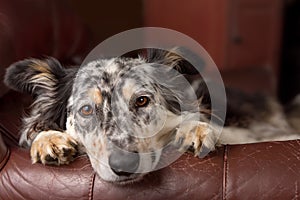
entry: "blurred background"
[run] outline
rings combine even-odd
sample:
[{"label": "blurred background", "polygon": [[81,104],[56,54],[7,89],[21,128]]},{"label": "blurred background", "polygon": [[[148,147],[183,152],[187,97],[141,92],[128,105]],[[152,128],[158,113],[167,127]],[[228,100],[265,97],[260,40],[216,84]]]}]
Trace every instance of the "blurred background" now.
[{"label": "blurred background", "polygon": [[87,4],[79,0],[69,0],[70,3],[83,18],[91,29],[96,41],[100,42],[106,38],[121,31],[142,26],[154,26],[170,28],[185,33],[200,43],[209,53],[219,68],[227,85],[237,87],[249,92],[261,92],[278,95],[282,101],[287,102],[300,91],[300,0],[294,0],[191,0],[187,1],[173,0],[135,0],[119,2],[113,1],[91,1]]},{"label": "blurred background", "polygon": [[[146,26],[156,26],[174,29],[188,35],[200,43],[210,54],[220,70],[226,85],[239,88],[249,93],[264,93],[276,96],[284,103],[289,102],[300,90],[300,0],[190,0],[186,1],[174,0],[139,0],[121,1],[91,0],[87,1],[77,0],[0,0],[0,64],[2,69],[15,61],[26,57],[53,56],[66,63],[78,62],[96,45],[107,38],[119,32],[134,28]],[[8,90],[4,86],[2,92]],[[3,69],[0,76],[3,76]]]}]

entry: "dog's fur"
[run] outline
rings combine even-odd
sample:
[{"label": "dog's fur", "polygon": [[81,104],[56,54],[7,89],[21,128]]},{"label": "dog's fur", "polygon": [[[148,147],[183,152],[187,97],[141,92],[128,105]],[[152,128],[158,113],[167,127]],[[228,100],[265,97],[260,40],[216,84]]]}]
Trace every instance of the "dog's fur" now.
[{"label": "dog's fur", "polygon": [[[113,182],[124,183],[136,180],[155,168],[160,160],[161,152],[164,146],[172,144],[182,151],[192,150],[196,156],[202,156],[203,151],[214,150],[216,144],[233,143],[244,143],[270,140],[293,139],[299,136],[286,134],[292,132],[279,105],[274,101],[262,96],[254,98],[228,91],[229,99],[229,114],[225,122],[231,128],[225,128],[220,138],[216,134],[213,127],[209,122],[210,99],[205,85],[201,78],[190,84],[197,88],[187,88],[185,92],[177,83],[182,83],[181,74],[185,76],[194,75],[199,72],[173,50],[171,51],[153,51],[147,56],[135,58],[119,58],[101,59],[91,62],[80,68],[63,68],[57,60],[50,58],[43,60],[29,59],[18,62],[8,68],[5,79],[5,83],[15,90],[31,94],[34,98],[30,114],[24,118],[20,144],[31,148],[31,156],[33,163],[38,162],[45,164],[68,164],[80,152],[86,152],[90,159],[94,169],[102,179]],[[189,97],[190,93],[195,90],[197,96],[196,101]]]}]

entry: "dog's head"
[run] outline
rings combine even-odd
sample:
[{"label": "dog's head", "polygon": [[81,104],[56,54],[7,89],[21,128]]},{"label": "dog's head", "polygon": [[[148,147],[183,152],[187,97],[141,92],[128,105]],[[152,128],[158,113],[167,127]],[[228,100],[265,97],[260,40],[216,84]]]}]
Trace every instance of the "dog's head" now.
[{"label": "dog's head", "polygon": [[171,141],[174,133],[181,122],[183,113],[198,110],[192,105],[193,91],[182,74],[195,73],[195,69],[187,71],[188,67],[183,61],[179,55],[173,52],[156,51],[146,58],[117,58],[96,60],[80,68],[74,81],[72,94],[69,100],[68,108],[69,112],[67,128],[84,146],[94,168],[102,178],[109,181],[120,182],[137,179],[146,173],[154,170],[160,160],[162,148]]},{"label": "dog's head", "polygon": [[[155,169],[160,161],[163,148],[171,142],[175,132],[184,118],[186,113],[198,113],[198,105],[195,101],[194,91],[182,74],[191,75],[199,73],[174,50],[170,52],[164,51],[154,51],[145,57],[100,59],[81,66],[73,76],[68,76],[57,71],[64,69],[57,66],[53,72],[51,65],[58,65],[58,62],[49,62],[43,65],[50,65],[49,70],[44,70],[44,75],[37,76],[42,82],[45,75],[51,78],[48,83],[44,81],[39,87],[37,78],[34,86],[28,87],[30,92],[37,95],[43,93],[38,89],[43,89],[49,92],[58,91],[54,96],[67,96],[68,102],[63,104],[68,109],[66,128],[68,133],[81,143],[90,159],[94,170],[106,181],[123,183],[139,179],[145,174]],[[49,85],[53,80],[57,80],[55,84]],[[68,84],[60,84],[61,80]],[[50,113],[57,112],[49,109]]]}]

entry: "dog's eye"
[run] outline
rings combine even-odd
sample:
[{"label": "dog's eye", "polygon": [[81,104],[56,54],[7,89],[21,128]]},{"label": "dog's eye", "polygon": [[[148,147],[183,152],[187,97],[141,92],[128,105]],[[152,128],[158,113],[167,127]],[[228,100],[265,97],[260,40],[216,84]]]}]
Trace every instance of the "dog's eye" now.
[{"label": "dog's eye", "polygon": [[79,112],[80,112],[81,115],[85,117],[89,116],[93,114],[93,110],[92,106],[89,105],[85,105],[81,107]]},{"label": "dog's eye", "polygon": [[135,102],[135,106],[138,107],[146,107],[149,103],[150,99],[146,96],[141,96],[137,98]]}]

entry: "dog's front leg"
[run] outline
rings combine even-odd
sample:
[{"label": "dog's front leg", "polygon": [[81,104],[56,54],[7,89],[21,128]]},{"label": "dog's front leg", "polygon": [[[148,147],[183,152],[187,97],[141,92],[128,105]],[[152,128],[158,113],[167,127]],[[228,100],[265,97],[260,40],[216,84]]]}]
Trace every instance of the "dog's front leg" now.
[{"label": "dog's front leg", "polygon": [[68,134],[66,132],[62,132],[53,130],[49,130],[47,131],[43,131],[39,133],[33,141],[30,152],[32,161],[33,163],[40,162],[44,164],[53,164],[58,165],[63,164],[67,164],[74,159],[78,152],[78,145],[76,141]]},{"label": "dog's front leg", "polygon": [[216,144],[218,138],[216,133],[210,124],[208,123],[196,121],[189,121],[181,124],[178,128],[175,135],[174,144],[180,151],[184,151],[191,150],[194,154],[194,155],[199,157],[201,158],[211,151],[215,149]]}]

